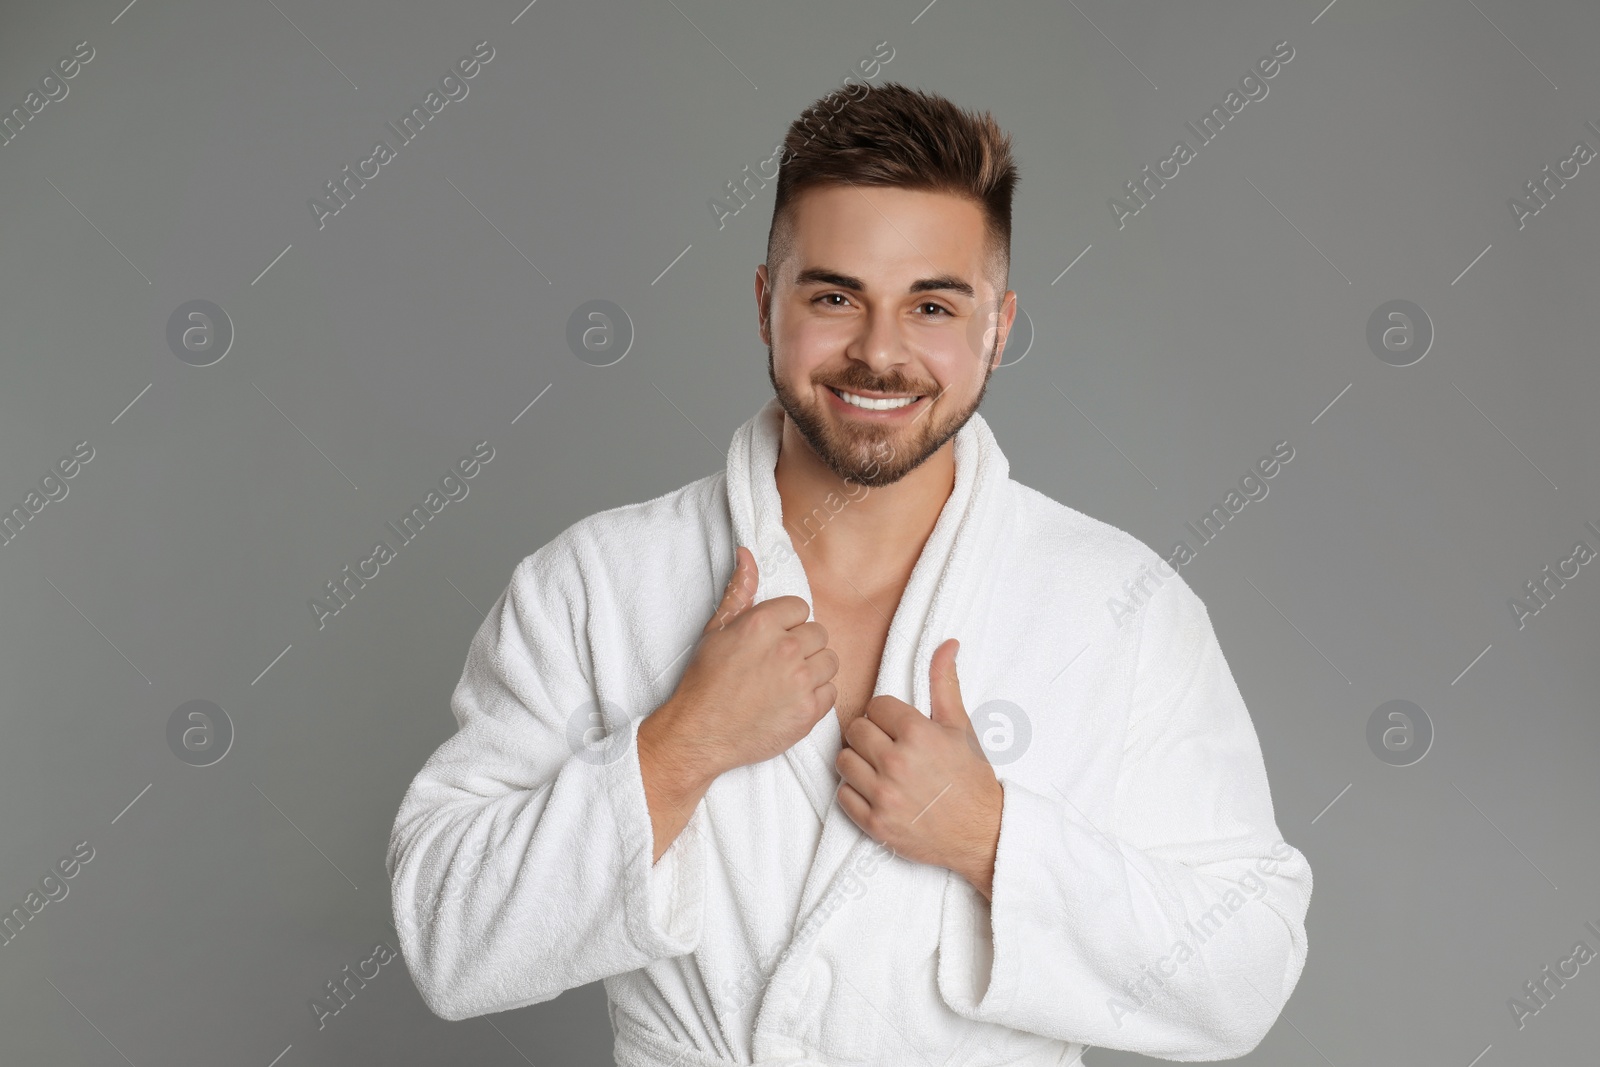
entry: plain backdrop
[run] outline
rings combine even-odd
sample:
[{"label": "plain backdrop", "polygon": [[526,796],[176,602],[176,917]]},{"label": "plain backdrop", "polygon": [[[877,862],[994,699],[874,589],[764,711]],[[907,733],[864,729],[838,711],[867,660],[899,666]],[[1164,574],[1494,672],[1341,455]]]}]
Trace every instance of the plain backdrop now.
[{"label": "plain backdrop", "polygon": [[[1572,1064],[1591,1052],[1600,979],[1587,966],[1520,1028],[1507,1002],[1600,925],[1595,835],[1600,578],[1586,565],[1521,625],[1509,602],[1600,527],[1595,348],[1600,175],[1585,165],[1520,224],[1511,202],[1583,142],[1600,150],[1599,10],[1588,4],[1476,0],[986,3],[485,2],[419,4],[99,0],[6,5],[0,19],[0,114],[25,103],[81,40],[95,55],[0,148],[0,510],[20,506],[81,442],[94,453],[0,552],[0,911],[18,906],[80,841],[94,856],[0,953],[0,1059],[7,1063],[609,1064],[611,1037],[599,984],[514,1012],[449,1024],[429,1014],[397,959],[320,1029],[309,1002],[393,935],[383,850],[403,789],[454,725],[447,706],[471,636],[522,558],[588,513],[662,494],[723,467],[730,435],[770,394],[752,292],[770,218],[771,184],[720,226],[710,202],[771,154],[789,122],[887,41],[894,55],[878,74],[992,113],[1013,136],[1020,169],[1011,272],[1032,340],[996,372],[982,409],[1020,481],[1166,551],[1281,440],[1295,456],[1182,572],[1206,603],[1261,740],[1281,832],[1314,866],[1308,962],[1298,988],[1252,1064]],[[309,605],[482,440],[495,457],[346,607],[320,627]],[[495,51],[469,86],[321,228],[309,205],[483,40]],[[1268,87],[1120,228],[1110,204],[1283,40],[1295,51]],[[568,347],[568,318],[592,299],[623,308],[633,335],[624,359],[598,367]],[[1414,702],[1434,731],[1425,759],[1397,767],[1368,745],[1368,719],[1390,700]],[[223,309],[234,335],[223,359],[196,367],[167,341],[173,312],[198,299]],[[1368,320],[1395,299],[1422,309],[1433,339],[1421,361],[1397,367],[1368,344]],[[195,767],[168,740],[174,711],[196,699],[222,708],[234,734],[222,760]],[[1096,1048],[1093,1067],[1145,1061]]]}]

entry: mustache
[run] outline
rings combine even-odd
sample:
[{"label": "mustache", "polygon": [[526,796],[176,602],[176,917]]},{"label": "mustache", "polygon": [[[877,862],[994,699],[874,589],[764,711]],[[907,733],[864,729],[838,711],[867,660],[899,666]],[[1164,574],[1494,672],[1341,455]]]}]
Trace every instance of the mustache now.
[{"label": "mustache", "polygon": [[940,391],[936,385],[914,383],[899,379],[891,379],[884,382],[880,382],[847,376],[844,380],[820,382],[825,386],[844,391],[855,392],[932,395]]}]

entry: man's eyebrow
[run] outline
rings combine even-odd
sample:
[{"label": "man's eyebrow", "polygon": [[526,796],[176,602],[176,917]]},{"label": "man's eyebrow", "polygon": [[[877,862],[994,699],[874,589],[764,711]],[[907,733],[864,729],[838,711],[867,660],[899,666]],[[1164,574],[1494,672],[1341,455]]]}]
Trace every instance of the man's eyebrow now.
[{"label": "man's eyebrow", "polygon": [[[795,285],[820,284],[831,285],[857,292],[865,292],[866,284],[858,278],[823,268],[808,268],[797,273]],[[975,298],[975,289],[971,284],[957,277],[947,276],[919,279],[909,286],[909,293],[919,293],[933,291],[949,291]]]}]

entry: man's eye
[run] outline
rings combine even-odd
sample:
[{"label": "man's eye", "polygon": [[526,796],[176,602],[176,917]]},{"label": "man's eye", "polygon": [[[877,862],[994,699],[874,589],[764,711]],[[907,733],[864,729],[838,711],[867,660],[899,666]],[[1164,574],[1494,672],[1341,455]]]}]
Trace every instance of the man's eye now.
[{"label": "man's eye", "polygon": [[[814,299],[813,303],[829,300],[836,297],[842,300],[846,299],[841,293],[826,293]],[[837,307],[842,305],[836,304],[829,304],[824,306]]]},{"label": "man's eye", "polygon": [[922,308],[932,308],[937,312],[944,315],[948,315],[949,311],[941,305],[932,302],[928,302],[918,306]]}]

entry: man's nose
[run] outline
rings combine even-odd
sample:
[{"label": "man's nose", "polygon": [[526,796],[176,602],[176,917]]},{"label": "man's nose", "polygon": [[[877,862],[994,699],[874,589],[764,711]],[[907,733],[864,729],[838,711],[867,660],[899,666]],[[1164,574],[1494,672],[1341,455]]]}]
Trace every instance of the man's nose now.
[{"label": "man's nose", "polygon": [[891,312],[870,309],[863,319],[860,333],[852,345],[852,356],[881,374],[904,361],[905,341],[898,316]]}]

